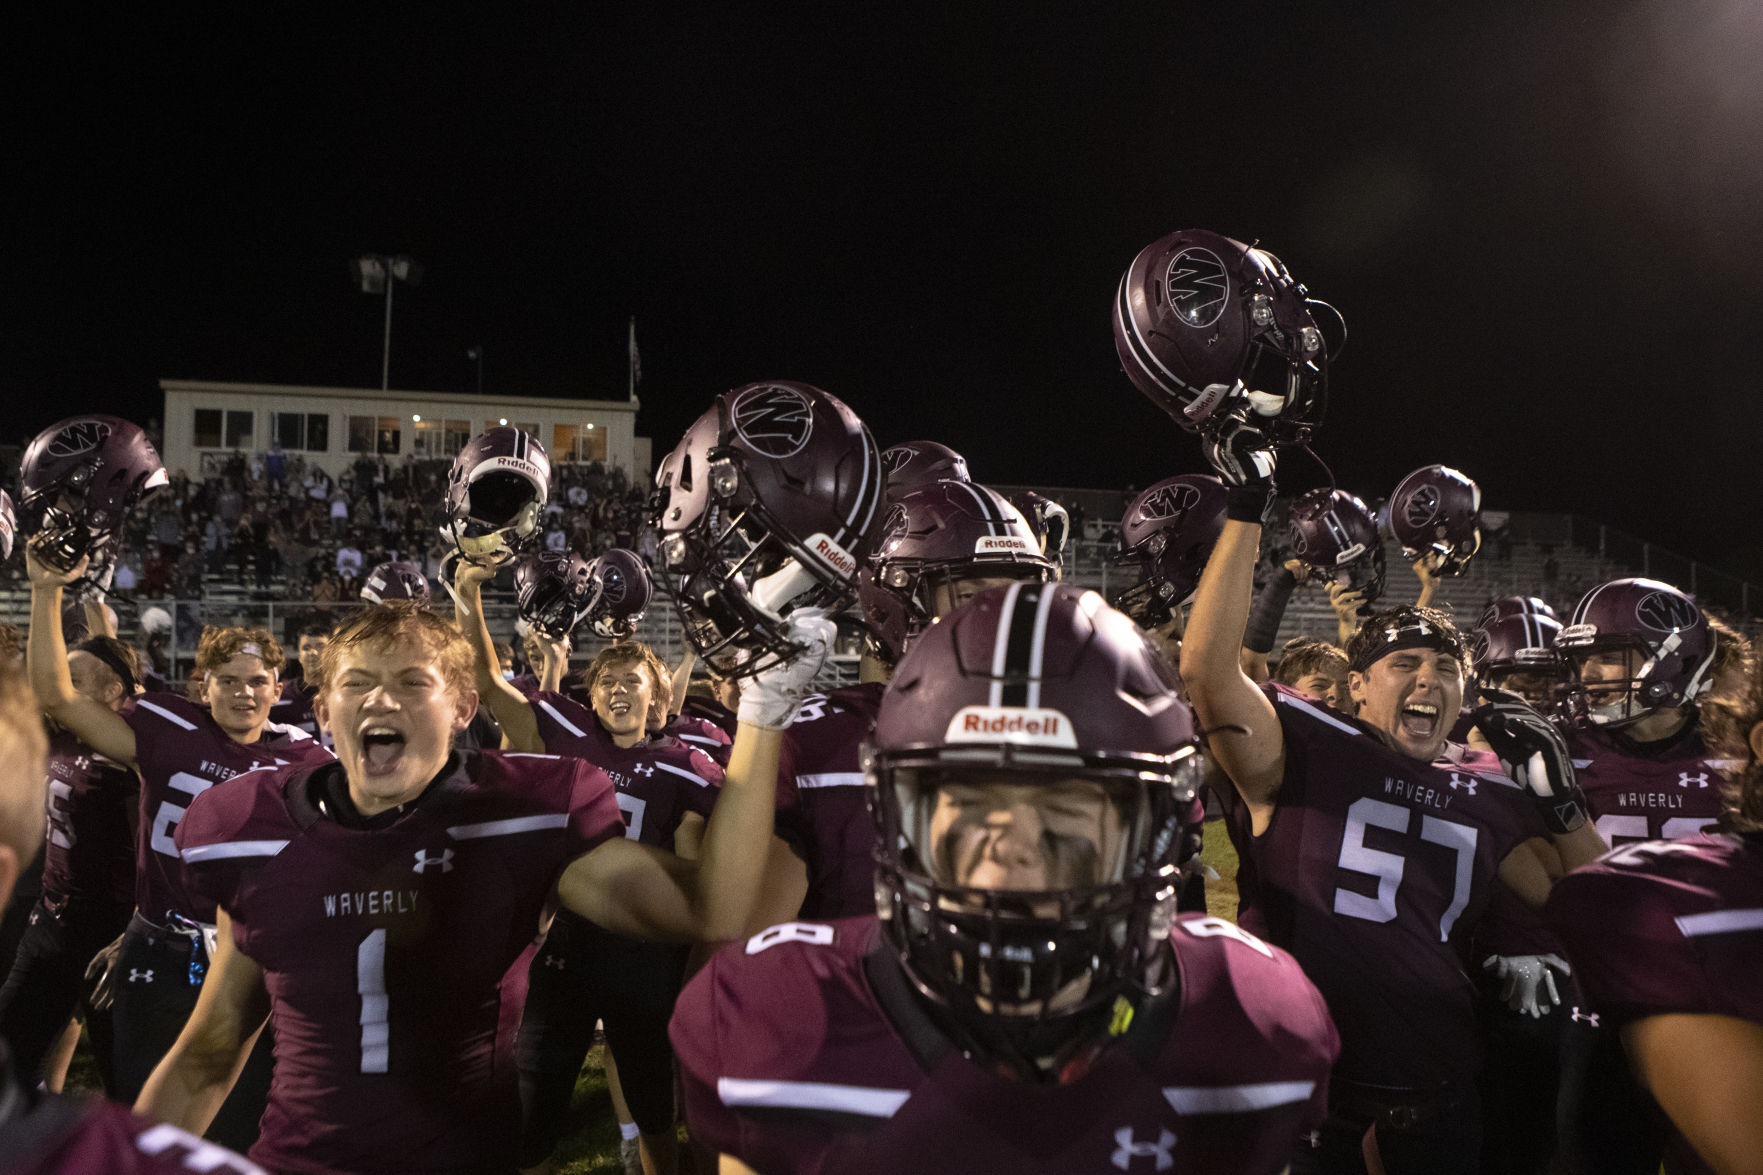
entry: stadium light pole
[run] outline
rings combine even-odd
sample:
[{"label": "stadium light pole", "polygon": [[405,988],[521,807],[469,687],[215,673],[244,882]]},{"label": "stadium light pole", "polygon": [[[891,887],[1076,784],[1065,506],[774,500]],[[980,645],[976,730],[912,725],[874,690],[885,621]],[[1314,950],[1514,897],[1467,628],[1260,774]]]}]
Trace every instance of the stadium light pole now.
[{"label": "stadium light pole", "polygon": [[370,294],[384,293],[385,299],[382,368],[382,391],[389,389],[389,361],[392,317],[393,287],[399,280],[412,287],[419,286],[422,274],[422,265],[405,255],[392,256],[368,253],[352,261],[352,270],[362,292]]}]

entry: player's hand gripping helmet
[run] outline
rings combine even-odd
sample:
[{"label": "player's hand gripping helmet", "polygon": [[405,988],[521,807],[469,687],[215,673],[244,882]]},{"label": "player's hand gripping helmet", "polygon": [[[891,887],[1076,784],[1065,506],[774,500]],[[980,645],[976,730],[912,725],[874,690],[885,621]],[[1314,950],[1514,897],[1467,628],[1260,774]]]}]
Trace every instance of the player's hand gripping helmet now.
[{"label": "player's hand gripping helmet", "polygon": [[1346,491],[1315,489],[1300,496],[1292,505],[1290,516],[1292,553],[1310,569],[1343,585],[1346,589],[1363,592],[1366,604],[1382,596],[1387,561],[1374,516],[1362,500]]},{"label": "player's hand gripping helmet", "polygon": [[18,523],[39,559],[61,571],[71,570],[83,557],[92,556],[94,564],[106,562],[128,511],[150,493],[170,481],[156,451],[138,426],[113,416],[93,414],[69,418],[43,431],[28,446],[20,462],[20,498],[16,506]]},{"label": "player's hand gripping helmet", "polygon": [[1115,562],[1141,568],[1141,582],[1120,593],[1114,604],[1145,628],[1155,628],[1167,622],[1175,610],[1190,600],[1224,525],[1227,493],[1220,479],[1207,475],[1180,475],[1157,482],[1140,493],[1129,505],[1121,522],[1121,543]]},{"label": "player's hand gripping helmet", "polygon": [[1475,676],[1481,684],[1515,691],[1540,712],[1551,713],[1556,705],[1558,691],[1567,681],[1567,667],[1554,645],[1563,625],[1551,616],[1514,612],[1478,626],[1468,636]]},{"label": "player's hand gripping helmet", "polygon": [[1660,709],[1691,707],[1711,685],[1716,638],[1703,613],[1687,595],[1662,581],[1628,577],[1592,588],[1579,602],[1555,643],[1573,671],[1569,681],[1569,713],[1576,721],[1610,729],[1624,727]]},{"label": "player's hand gripping helmet", "polygon": [[890,501],[894,501],[915,490],[945,479],[970,482],[971,478],[966,460],[946,445],[932,441],[912,441],[899,444],[882,451],[881,458],[886,477],[885,496]]},{"label": "player's hand gripping helmet", "polygon": [[1328,349],[1311,311],[1317,305],[1274,255],[1207,230],[1183,230],[1165,237],[1142,250],[1126,271],[1118,288],[1113,317],[1115,345],[1124,370],[1135,386],[1183,427],[1197,432],[1229,405],[1264,418],[1259,425],[1275,445],[1302,444],[1322,418],[1326,403]]},{"label": "player's hand gripping helmet", "polygon": [[551,471],[547,453],[537,439],[513,427],[494,427],[470,439],[454,460],[446,494],[446,517],[440,533],[460,557],[478,564],[500,564],[513,558],[535,543],[541,528],[540,514],[548,499]]},{"label": "player's hand gripping helmet", "polygon": [[879,451],[863,422],[837,398],[807,384],[778,381],[748,385],[724,394],[691,427],[658,469],[654,522],[660,532],[661,571],[695,650],[713,672],[723,676],[749,675],[799,651],[788,639],[786,617],[796,607],[835,608],[855,591],[857,570],[869,554],[871,529],[879,517],[883,480]]},{"label": "player's hand gripping helmet", "polygon": [[1540,597],[1515,595],[1495,598],[1485,607],[1476,623],[1478,627],[1484,628],[1505,617],[1513,615],[1541,615],[1558,622],[1559,618],[1554,609]]},{"label": "player's hand gripping helmet", "polygon": [[16,516],[11,496],[4,490],[0,488],[0,562],[10,558],[12,551],[16,529]]},{"label": "player's hand gripping helmet", "polygon": [[1481,545],[1480,518],[1481,494],[1478,484],[1459,471],[1442,465],[1429,465],[1407,475],[1397,486],[1387,505],[1390,529],[1402,547],[1404,555],[1411,563],[1426,559],[1436,575],[1461,575]]},{"label": "player's hand gripping helmet", "polygon": [[1069,513],[1062,504],[1033,490],[1019,489],[1008,492],[1007,498],[1021,513],[1035,535],[1043,553],[1053,564],[1062,566],[1063,554],[1071,533],[1071,523]]},{"label": "player's hand gripping helmet", "polygon": [[528,626],[555,640],[566,638],[593,607],[598,588],[591,563],[570,552],[545,550],[527,555],[515,565],[514,578],[518,613]]},{"label": "player's hand gripping helmet", "polygon": [[[877,906],[884,933],[916,987],[976,1035],[975,1045],[995,1058],[1017,1064],[1045,1030],[1169,982],[1159,966],[1185,864],[1184,827],[1202,814],[1194,800],[1204,770],[1190,710],[1177,696],[1174,673],[1127,617],[1108,607],[1098,594],[1065,585],[1021,584],[987,590],[922,633],[896,669],[878,713],[868,771],[877,829]],[[1067,853],[1082,883],[1034,891],[964,886],[948,818],[963,803],[962,788],[991,784],[1062,787],[1079,780],[1097,785],[1118,832],[1084,844],[1048,829],[1049,852]]]},{"label": "player's hand gripping helmet", "polygon": [[996,577],[1049,582],[1059,579],[1058,567],[1043,554],[1031,526],[1011,503],[990,488],[969,482],[941,481],[915,491],[889,506],[877,538],[874,558],[860,575],[859,595],[877,655],[890,662],[897,660],[910,640],[938,615],[938,589],[966,580]]},{"label": "player's hand gripping helmet", "polygon": [[610,548],[590,564],[597,592],[590,616],[594,633],[602,637],[620,639],[630,636],[640,621],[653,593],[653,585],[649,567],[637,553],[623,548]]},{"label": "player's hand gripping helmet", "polygon": [[377,604],[393,600],[413,600],[426,607],[430,602],[430,589],[427,579],[416,564],[403,561],[388,561],[375,566],[364,580],[359,592],[360,598],[369,603]]}]

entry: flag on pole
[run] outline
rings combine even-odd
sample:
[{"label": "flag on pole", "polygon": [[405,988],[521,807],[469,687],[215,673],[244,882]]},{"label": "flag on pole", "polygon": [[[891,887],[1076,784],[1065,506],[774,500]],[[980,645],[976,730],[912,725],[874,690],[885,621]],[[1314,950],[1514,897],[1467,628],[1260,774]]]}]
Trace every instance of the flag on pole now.
[{"label": "flag on pole", "polygon": [[640,357],[635,330],[635,320],[633,315],[629,320],[628,349],[629,382],[628,395],[630,400],[635,401],[635,389],[641,378],[641,370]]}]

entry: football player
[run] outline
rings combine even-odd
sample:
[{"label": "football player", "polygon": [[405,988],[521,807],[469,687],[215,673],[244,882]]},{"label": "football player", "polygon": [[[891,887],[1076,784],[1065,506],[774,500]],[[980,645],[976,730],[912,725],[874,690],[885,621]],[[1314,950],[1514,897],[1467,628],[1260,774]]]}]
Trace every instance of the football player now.
[{"label": "football player", "polygon": [[1276,1173],[1285,1169],[1299,1134],[1320,1122],[1337,1041],[1321,998],[1290,957],[1220,919],[1176,913],[1187,821],[1201,771],[1194,725],[1169,667],[1134,624],[1091,591],[1029,582],[988,589],[920,633],[899,664],[877,714],[870,773],[879,915],[778,925],[720,952],[683,993],[672,1026],[693,1133],[722,1151],[722,1172],[834,1170],[843,1173],[1147,1171]]},{"label": "football player", "polygon": [[755,903],[771,825],[778,736],[826,647],[800,622],[786,631],[805,652],[758,675],[743,702],[741,736],[695,863],[623,837],[615,786],[605,772],[579,759],[452,749],[478,705],[472,647],[454,624],[404,601],[364,609],[333,633],[320,668],[316,712],[335,740],[337,762],[254,771],[199,795],[176,831],[187,883],[219,908],[218,947],[197,1013],[141,1094],[141,1111],[194,1130],[214,1114],[254,1033],[273,1013],[279,1060],[254,1157],[273,1169],[470,1171],[506,1169],[517,1151],[520,1107],[513,1048],[528,966],[553,909],[559,905],[622,935],[655,939],[723,939],[742,933]]},{"label": "football player", "polygon": [[1236,787],[1248,821],[1236,831],[1238,851],[1252,867],[1239,873],[1243,925],[1292,951],[1328,1000],[1343,1042],[1328,1122],[1303,1170],[1361,1171],[1365,1153],[1378,1152],[1385,1171],[1439,1174],[1476,1171],[1481,1140],[1475,1089],[1479,1053],[1473,1001],[1461,954],[1497,871],[1537,904],[1550,883],[1533,856],[1513,849],[1545,829],[1568,866],[1592,861],[1604,846],[1581,811],[1568,757],[1553,727],[1515,699],[1488,705],[1481,725],[1500,757],[1446,741],[1463,699],[1466,650],[1451,621],[1433,610],[1401,606],[1371,616],[1346,648],[1356,720],[1331,712],[1276,686],[1260,689],[1240,669],[1239,656],[1276,457],[1268,436],[1241,404],[1205,436],[1205,452],[1230,489],[1224,530],[1202,577],[1182,654],[1182,678],[1214,754]]},{"label": "football player", "polygon": [[[45,1063],[53,1045],[76,1008],[88,963],[125,930],[135,904],[135,853],[139,782],[133,772],[93,751],[68,730],[57,726],[50,735],[48,766],[48,836],[44,846],[41,892],[13,965],[0,992],[0,1037],[8,1041],[19,1076],[33,1083],[45,1079]],[[111,637],[91,637],[69,652],[69,674],[76,691],[112,711],[118,711],[136,694],[139,665],[133,650]],[[99,1057],[100,1068],[108,1079],[110,1056]]]},{"label": "football player", "polygon": [[[125,1107],[97,1098],[76,1100],[45,1093],[30,1079],[21,1080],[11,1064],[5,1039],[0,1037],[0,1169],[12,1175],[184,1175],[197,1170],[227,1175],[265,1175],[239,1156],[174,1128],[135,1117]],[[37,706],[20,663],[0,657],[0,761],[8,766],[0,778],[0,907],[6,904],[24,862],[38,853],[44,833],[46,741]]]},{"label": "football player", "polygon": [[1763,1166],[1763,1048],[1763,886],[1763,675],[1754,675],[1745,694],[1709,711],[1710,727],[1732,763],[1723,829],[1631,844],[1556,884],[1546,912],[1564,942],[1587,1007],[1581,1014],[1618,1031],[1632,1069],[1677,1133],[1666,1164],[1671,1171],[1758,1172]]},{"label": "football player", "polygon": [[1351,712],[1347,656],[1336,646],[1314,638],[1300,636],[1287,643],[1271,674],[1272,680],[1305,696],[1321,702],[1331,709]]},{"label": "football player", "polygon": [[[685,960],[672,944],[635,942],[563,912],[534,962],[518,1044],[524,1117],[519,1165],[524,1170],[549,1170],[549,1157],[560,1138],[578,1073],[592,1044],[597,1021],[604,1021],[609,1048],[618,1062],[624,1098],[640,1131],[640,1145],[657,1171],[670,1172],[676,1168],[672,1054],[665,1035]],[[657,705],[664,710],[670,678],[660,660],[645,644],[626,642],[607,647],[581,675],[589,706],[557,691],[540,691],[528,699],[493,672],[490,636],[482,618],[481,589],[495,568],[462,563],[453,578],[465,633],[474,645],[477,687],[501,726],[509,750],[578,757],[605,771],[614,782],[627,838],[665,851],[694,856],[724,773],[706,754],[669,737],[650,738],[647,724]],[[802,863],[774,837],[763,902],[782,891],[786,917],[800,900]]]},{"label": "football player", "polygon": [[[63,587],[85,571],[85,558],[63,572],[38,559],[35,544],[26,551],[33,613],[26,652],[32,683],[46,715],[100,755],[139,774],[141,780],[135,878],[135,913],[109,966],[115,1029],[113,1098],[131,1099],[184,1027],[202,991],[216,918],[212,897],[185,887],[173,835],[192,800],[219,782],[260,767],[327,760],[330,754],[301,730],[269,721],[283,651],[267,631],[212,627],[204,631],[194,661],[202,675],[203,703],[170,693],[139,694],[118,712],[75,689],[60,625]],[[248,1146],[255,1133],[269,1066],[267,1047],[256,1052],[249,1072],[215,1126],[216,1137],[236,1148]]]},{"label": "football player", "polygon": [[302,628],[297,638],[297,656],[301,674],[281,683],[278,699],[271,706],[271,720],[280,724],[297,727],[312,737],[320,737],[312,711],[312,682],[316,680],[318,666],[332,626],[328,619],[309,623]]}]

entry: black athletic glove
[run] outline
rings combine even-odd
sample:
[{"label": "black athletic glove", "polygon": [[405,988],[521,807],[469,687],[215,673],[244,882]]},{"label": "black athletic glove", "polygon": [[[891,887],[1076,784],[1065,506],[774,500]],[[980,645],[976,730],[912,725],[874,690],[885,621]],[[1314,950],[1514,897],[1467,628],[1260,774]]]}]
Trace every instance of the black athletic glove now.
[{"label": "black athletic glove", "polygon": [[1531,793],[1552,835],[1562,835],[1576,831],[1587,822],[1585,798],[1576,778],[1570,752],[1559,730],[1515,693],[1485,687],[1479,690],[1484,701],[1472,711],[1472,720],[1494,750],[1507,774]]},{"label": "black athletic glove", "polygon": [[1271,442],[1259,427],[1234,411],[1221,416],[1204,434],[1202,445],[1205,457],[1228,487],[1226,518],[1260,524],[1274,493],[1273,476],[1276,464],[1276,454]]}]

